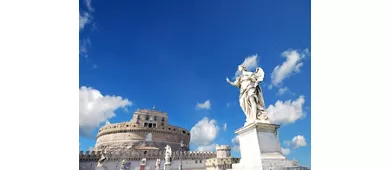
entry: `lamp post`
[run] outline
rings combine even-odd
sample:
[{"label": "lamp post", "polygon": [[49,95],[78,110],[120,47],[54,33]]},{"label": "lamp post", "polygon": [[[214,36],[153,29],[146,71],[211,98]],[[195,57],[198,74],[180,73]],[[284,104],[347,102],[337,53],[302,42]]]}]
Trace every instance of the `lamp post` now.
[{"label": "lamp post", "polygon": [[181,141],[180,148],[180,161],[179,170],[182,170],[182,151],[184,146],[183,141]]}]

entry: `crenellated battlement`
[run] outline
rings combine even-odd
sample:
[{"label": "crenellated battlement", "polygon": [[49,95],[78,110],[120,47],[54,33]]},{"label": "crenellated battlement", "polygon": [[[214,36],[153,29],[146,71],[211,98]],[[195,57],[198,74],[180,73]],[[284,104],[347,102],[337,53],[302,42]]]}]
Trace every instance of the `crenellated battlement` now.
[{"label": "crenellated battlement", "polygon": [[230,152],[231,148],[229,145],[217,145],[216,148],[217,152],[219,150],[229,150]]},{"label": "crenellated battlement", "polygon": [[137,113],[141,113],[154,114],[160,114],[167,115],[167,113],[165,112],[154,109],[150,110],[151,109],[139,109],[135,112]]},{"label": "crenellated battlement", "polygon": [[[122,159],[135,160],[139,160],[143,158],[150,159],[158,159],[156,158],[164,159],[165,155],[165,150],[158,150],[146,151],[138,150],[135,150],[131,151],[108,151],[108,153],[104,156],[106,156],[108,160],[118,160]],[[182,151],[182,159],[194,159],[192,160],[201,159],[207,159],[216,157],[216,153],[212,152],[206,152]],[[85,151],[87,152],[80,151],[79,156],[79,160],[82,161],[96,161],[100,159],[101,157],[102,151]],[[180,157],[180,151],[174,151],[176,152],[172,152],[172,159],[177,161]]]}]

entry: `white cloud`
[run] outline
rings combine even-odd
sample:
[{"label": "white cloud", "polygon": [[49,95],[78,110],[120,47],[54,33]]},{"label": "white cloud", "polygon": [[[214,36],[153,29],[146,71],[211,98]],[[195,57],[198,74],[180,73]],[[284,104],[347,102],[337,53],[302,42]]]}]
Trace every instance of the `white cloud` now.
[{"label": "white cloud", "polygon": [[277,95],[281,95],[285,94],[286,91],[287,93],[288,89],[287,87],[282,87],[284,88],[280,88],[278,91]]},{"label": "white cloud", "polygon": [[247,57],[241,65],[245,66],[248,70],[252,70],[256,68],[257,66],[258,68],[257,58],[258,56],[256,55],[258,54]]},{"label": "white cloud", "polygon": [[107,120],[106,119],[105,125],[107,125],[112,124]]},{"label": "white cloud", "polygon": [[79,30],[85,29],[83,28],[88,24],[92,22],[92,16],[91,14],[94,10],[92,6],[91,5],[91,0],[84,0],[84,5],[85,3],[86,7],[88,10],[87,12],[83,12],[82,15],[80,12],[79,17]]},{"label": "white cloud", "polygon": [[215,119],[210,120],[206,117],[204,117],[204,118],[191,128],[191,143],[198,146],[203,146],[208,145],[214,141],[219,131],[219,126],[218,128],[217,123]]},{"label": "white cloud", "polygon": [[209,145],[202,145],[197,147],[196,150],[198,151],[202,151],[211,152],[215,151],[216,147],[216,145],[217,144],[213,143]]},{"label": "white cloud", "polygon": [[276,105],[270,105],[266,110],[269,118],[272,123],[279,124],[285,124],[294,123],[295,121],[303,116],[303,108],[302,110],[305,101],[304,96],[299,96],[299,98],[294,101],[289,100],[284,102],[283,102],[279,100],[274,104]]},{"label": "white cloud", "polygon": [[90,12],[93,12],[94,10],[92,6],[91,5],[91,0],[85,0],[84,2],[87,8]]},{"label": "white cloud", "polygon": [[88,58],[88,49],[90,45],[91,47],[91,42],[89,38],[84,38],[84,39],[80,41],[80,50],[79,48],[80,52],[80,56],[81,55],[86,58]]},{"label": "white cloud", "polygon": [[100,124],[105,122],[109,119],[115,116],[115,111],[120,108],[124,108],[132,105],[132,102],[119,96],[107,96],[109,95],[103,96],[98,90],[88,87],[82,86],[79,90],[79,125],[80,135],[86,137],[92,137],[92,131],[97,128]]},{"label": "white cloud", "polygon": [[79,29],[80,31],[84,29],[86,25],[92,22],[92,17],[88,12],[84,12],[84,13],[81,14],[80,12],[79,17]]},{"label": "white cloud", "polygon": [[291,152],[292,151],[288,148],[282,148],[282,151],[283,155],[289,155]]},{"label": "white cloud", "polygon": [[[83,0],[84,3],[87,9],[88,10],[82,11],[80,11],[79,16],[79,32],[84,31],[87,25],[91,26],[92,30],[96,30],[96,25],[93,21],[93,18],[92,13],[94,10],[91,4],[91,0]],[[85,39],[80,39],[79,50],[79,54],[84,57],[87,58],[88,58],[88,49],[91,44],[91,42],[89,38],[83,38]],[[92,66],[92,69],[96,69],[97,67],[97,65],[96,64]]]},{"label": "white cloud", "polygon": [[[241,65],[245,66],[247,70],[253,70],[258,67],[257,58],[259,56],[255,55],[254,55],[247,57]],[[235,74],[236,77],[240,75],[238,74],[240,74],[238,70],[237,70]]]},{"label": "white cloud", "polygon": [[306,146],[307,144],[304,137],[305,136],[299,135],[294,137],[293,138],[291,142],[292,149],[293,147],[294,149]]},{"label": "white cloud", "polygon": [[232,141],[233,145],[232,150],[235,152],[240,152],[240,150],[239,145],[240,145],[238,137],[237,136],[233,138]]},{"label": "white cloud", "polygon": [[207,100],[203,103],[197,103],[196,105],[196,109],[200,110],[198,109],[204,109],[208,110],[211,109],[211,104],[210,100]]},{"label": "white cloud", "polygon": [[306,49],[302,52],[300,52],[296,50],[289,50],[282,53],[281,55],[286,58],[286,61],[281,64],[283,65],[278,65],[276,66],[271,74],[272,84],[276,86],[282,83],[283,80],[290,76],[294,73],[298,73],[300,72],[300,68],[304,65],[302,61],[308,53],[308,49]]},{"label": "white cloud", "polygon": [[226,131],[227,129],[227,124],[226,122],[223,126],[223,130]]}]

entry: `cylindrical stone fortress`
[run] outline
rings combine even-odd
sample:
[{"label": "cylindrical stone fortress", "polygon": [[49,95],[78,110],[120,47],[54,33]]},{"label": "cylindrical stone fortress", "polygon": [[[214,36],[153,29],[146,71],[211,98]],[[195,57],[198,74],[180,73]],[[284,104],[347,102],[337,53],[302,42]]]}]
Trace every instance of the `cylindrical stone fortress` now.
[{"label": "cylindrical stone fortress", "polygon": [[119,123],[106,125],[100,128],[97,137],[95,148],[95,150],[101,150],[105,148],[116,150],[126,149],[147,150],[155,150],[159,149],[164,150],[166,145],[171,146],[172,150],[175,151],[180,149],[180,142],[183,141],[184,146],[183,151],[189,151],[190,132],[186,129],[168,124],[168,117],[166,113],[154,110],[139,109],[133,114],[133,118],[128,122]]}]

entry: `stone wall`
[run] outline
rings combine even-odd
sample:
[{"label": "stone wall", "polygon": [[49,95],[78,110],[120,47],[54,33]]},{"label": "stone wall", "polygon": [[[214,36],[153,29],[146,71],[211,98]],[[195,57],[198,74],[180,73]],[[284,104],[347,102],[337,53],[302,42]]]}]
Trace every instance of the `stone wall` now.
[{"label": "stone wall", "polygon": [[[147,158],[147,166],[151,169],[155,169],[155,163],[158,157],[161,161],[161,169],[163,169],[164,164],[165,150],[159,150],[157,151],[151,151],[147,152],[141,151],[121,152],[117,151],[110,152],[106,154],[107,160],[103,165],[106,169],[113,170],[119,170],[123,159],[131,162],[130,170],[135,170],[140,167],[140,162],[142,158]],[[207,159],[216,157],[216,154],[212,152],[201,152],[183,151],[181,157],[182,155],[182,165],[183,169],[194,170],[206,170],[206,161]],[[97,163],[101,156],[101,151],[84,152],[80,151],[79,156],[79,164],[80,170],[95,170]],[[172,170],[178,169],[180,162],[180,151],[176,151],[172,153]]]},{"label": "stone wall", "polygon": [[[206,160],[182,160],[182,165],[183,169],[188,170],[206,170],[205,161]],[[122,160],[109,160],[104,163],[103,166],[106,170],[120,170]],[[87,161],[89,162],[80,162],[79,165],[79,170],[95,170],[97,165],[97,162]],[[145,170],[155,170],[155,165],[156,159],[148,159],[146,163]],[[130,160],[131,164],[130,163],[130,168],[127,170],[138,170],[140,167],[140,160]],[[180,164],[180,160],[174,160],[171,165],[171,170],[178,170]],[[164,160],[161,160],[160,166],[160,170],[164,170]]]},{"label": "stone wall", "polygon": [[[139,143],[148,143],[148,146],[152,147],[156,147],[160,149],[164,149],[166,145],[170,145],[173,151],[180,150],[180,143],[182,140],[185,146],[184,146],[183,150],[189,150],[188,146],[190,141],[190,136],[186,134],[185,135],[174,133],[167,131],[158,130],[150,129],[134,129],[124,132],[107,134],[99,137],[97,139],[95,147],[96,150],[101,150],[108,146],[113,149],[130,149],[131,147],[139,145]],[[146,137],[148,134],[151,138],[152,142],[146,142]]]},{"label": "stone wall", "polygon": [[[130,151],[126,152],[122,151],[109,151],[106,155],[107,159],[110,160],[128,159],[131,160],[141,160],[142,158],[151,159],[158,159],[156,158],[164,159],[165,155],[165,150],[155,150],[149,151],[138,150],[134,151]],[[196,160],[203,160],[216,157],[216,153],[210,152],[199,152],[187,151],[183,151],[181,155],[183,159]],[[97,161],[100,159],[102,151],[85,151],[87,152],[80,151],[79,156],[79,160],[80,162],[87,161]],[[172,154],[172,160],[179,160],[180,156],[180,152],[178,151],[173,151]]]}]

